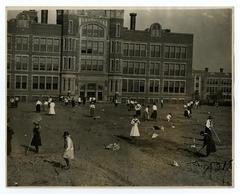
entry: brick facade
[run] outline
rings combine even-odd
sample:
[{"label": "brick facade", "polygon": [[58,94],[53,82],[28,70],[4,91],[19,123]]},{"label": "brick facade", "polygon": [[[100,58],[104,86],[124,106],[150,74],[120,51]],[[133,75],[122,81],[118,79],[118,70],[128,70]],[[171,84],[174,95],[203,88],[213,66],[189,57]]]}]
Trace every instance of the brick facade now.
[{"label": "brick facade", "polygon": [[[124,20],[124,10],[57,10],[57,24],[46,24],[47,15],[44,15],[42,23],[38,23],[37,11],[25,11],[19,14],[16,18],[8,21],[8,74],[8,96],[20,96],[22,100],[30,101],[42,96],[53,96],[66,95],[70,89],[71,95],[94,96],[100,101],[104,101],[112,99],[116,94],[124,100],[129,97],[149,102],[158,101],[162,98],[166,100],[172,100],[177,101],[190,99],[193,92],[192,68],[193,34],[177,33],[173,33],[167,29],[162,29],[161,25],[157,23],[152,24],[149,28],[143,31],[135,30],[135,22],[130,30],[123,26]],[[135,17],[132,21],[138,20],[136,15]],[[43,11],[42,14],[47,14],[47,11]]]}]

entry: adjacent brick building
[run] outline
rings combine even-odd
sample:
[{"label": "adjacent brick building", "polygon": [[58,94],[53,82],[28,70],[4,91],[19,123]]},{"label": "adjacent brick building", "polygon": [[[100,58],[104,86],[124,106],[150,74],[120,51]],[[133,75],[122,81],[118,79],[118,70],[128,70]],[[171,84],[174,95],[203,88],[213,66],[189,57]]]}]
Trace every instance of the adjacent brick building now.
[{"label": "adjacent brick building", "polygon": [[8,53],[7,57],[8,61],[7,66],[8,96],[20,96],[21,101],[30,101],[42,96],[54,96],[65,95],[69,92],[73,95],[88,96],[86,97],[95,96],[99,102],[109,100],[116,95],[122,98],[123,100],[129,97],[148,102],[157,102],[161,99],[178,101],[190,99],[193,92],[192,67],[193,35],[184,33],[173,33],[168,29],[163,29],[160,24],[155,23],[145,30],[141,31],[135,29],[137,14],[135,13],[130,14],[131,24],[129,29],[123,26],[124,20],[124,10],[56,10],[56,24],[48,24],[48,10],[42,10],[41,23],[38,23],[37,11],[32,10],[19,13],[16,18],[8,21],[8,34],[7,43]]},{"label": "adjacent brick building", "polygon": [[232,74],[230,73],[225,73],[221,67],[219,72],[209,72],[207,67],[205,70],[195,70],[193,71],[194,83],[194,91],[196,95],[197,96],[198,96],[203,103],[213,104],[217,102],[221,104],[223,104],[230,105],[232,101]]}]

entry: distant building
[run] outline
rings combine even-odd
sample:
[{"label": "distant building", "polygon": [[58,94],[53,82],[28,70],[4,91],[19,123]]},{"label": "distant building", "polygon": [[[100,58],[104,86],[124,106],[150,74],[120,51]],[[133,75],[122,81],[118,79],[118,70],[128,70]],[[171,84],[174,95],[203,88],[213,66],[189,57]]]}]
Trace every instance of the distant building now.
[{"label": "distant building", "polygon": [[135,30],[137,13],[130,13],[131,24],[129,29],[123,26],[124,20],[124,10],[57,10],[57,24],[48,24],[48,10],[41,10],[41,23],[38,23],[37,12],[33,10],[21,12],[15,19],[8,20],[8,45],[7,80],[8,96],[19,96],[22,101],[29,101],[34,100],[39,97],[66,95],[70,91],[70,95],[77,95],[89,97],[95,96],[98,101],[103,101],[110,100],[117,95],[123,99],[130,98],[135,98],[141,101],[150,102],[157,102],[161,99],[178,101],[190,99],[193,90],[192,69],[192,60],[193,38],[193,34],[177,33],[173,33],[168,29],[162,29],[161,25],[157,23],[152,24],[149,28],[143,31]]},{"label": "distant building", "polygon": [[194,89],[195,97],[198,96],[203,102],[213,104],[217,102],[221,104],[231,104],[232,100],[232,74],[223,72],[223,67],[222,69],[221,67],[219,72],[209,72],[207,67],[205,70],[195,70],[193,71],[194,83]]}]

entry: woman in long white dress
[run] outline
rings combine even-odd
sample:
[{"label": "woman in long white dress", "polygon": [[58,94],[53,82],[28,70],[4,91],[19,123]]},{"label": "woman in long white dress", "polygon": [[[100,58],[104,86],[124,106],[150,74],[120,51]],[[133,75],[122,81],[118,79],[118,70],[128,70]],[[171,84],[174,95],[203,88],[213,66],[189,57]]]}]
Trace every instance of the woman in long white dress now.
[{"label": "woman in long white dress", "polygon": [[131,129],[130,136],[133,137],[139,137],[140,135],[139,131],[138,126],[140,123],[140,122],[136,115],[134,115],[134,117],[131,122],[131,125],[133,125]]},{"label": "woman in long white dress", "polygon": [[49,115],[55,115],[55,103],[52,101],[51,100],[49,111]]}]

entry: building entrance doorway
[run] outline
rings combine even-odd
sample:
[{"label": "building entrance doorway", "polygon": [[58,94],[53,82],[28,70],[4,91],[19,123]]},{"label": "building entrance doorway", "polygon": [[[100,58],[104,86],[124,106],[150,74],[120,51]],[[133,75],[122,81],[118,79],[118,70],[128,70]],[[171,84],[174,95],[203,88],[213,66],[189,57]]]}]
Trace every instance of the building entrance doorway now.
[{"label": "building entrance doorway", "polygon": [[91,97],[95,97],[96,99],[96,92],[87,92],[87,98]]}]

